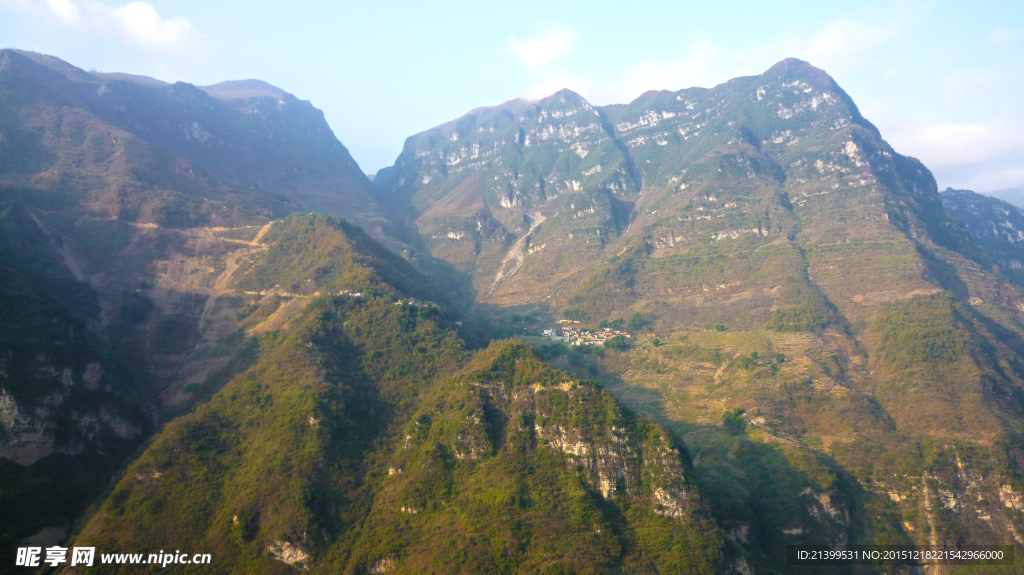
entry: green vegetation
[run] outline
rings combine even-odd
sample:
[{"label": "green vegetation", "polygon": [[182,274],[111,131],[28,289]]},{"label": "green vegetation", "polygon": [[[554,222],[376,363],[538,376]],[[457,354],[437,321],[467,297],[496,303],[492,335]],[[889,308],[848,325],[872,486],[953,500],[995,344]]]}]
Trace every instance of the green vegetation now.
[{"label": "green vegetation", "polygon": [[578,321],[584,320],[586,318],[586,314],[580,309],[573,308],[571,309],[566,309],[562,310],[562,316],[566,319]]},{"label": "green vegetation", "polygon": [[[1024,491],[1024,333],[1015,263],[1017,212],[961,196],[964,227],[945,215],[925,166],[892,150],[826,73],[793,60],[709,90],[648,92],[629,105],[591,109],[574,94],[476,111],[411,139],[396,166],[380,173],[381,190],[371,190],[314,109],[285,95],[283,107],[250,100],[219,101],[186,84],[147,89],[121,80],[104,83],[89,74],[41,69],[28,55],[8,54],[0,88],[0,307],[0,383],[23,414],[46,408],[58,449],[29,467],[0,460],[0,551],[44,526],[69,525],[96,501],[74,538],[110,552],[177,546],[214,553],[218,572],[409,573],[774,573],[813,574],[785,563],[785,548],[793,543],[963,544],[1009,542],[1024,529],[1018,498]],[[489,340],[536,332],[555,318],[641,333],[657,327],[658,337],[611,338],[604,348]],[[531,232],[523,265],[489,291],[496,271],[543,203],[546,221]],[[153,419],[138,396],[165,403],[162,428],[143,452],[127,459]],[[271,555],[285,541],[310,554],[300,567],[287,567]],[[179,128],[194,120],[223,140],[197,147]],[[532,130],[561,130],[569,122],[584,130],[567,145],[536,136]],[[488,150],[486,157],[452,166],[436,158],[463,156],[466,145]],[[367,223],[413,263],[386,250],[352,222]],[[493,318],[490,322],[454,317],[456,307]],[[354,219],[308,214],[307,203]],[[238,264],[230,283],[217,280]],[[19,431],[0,428],[4,442]]]},{"label": "green vegetation", "polygon": [[744,408],[737,408],[722,414],[722,424],[731,434],[736,435],[742,433],[745,429],[747,424],[743,416],[745,412]]},{"label": "green vegetation", "polygon": [[977,244],[990,254],[1000,267],[1000,271],[1019,285],[1024,285],[1024,271],[1020,267],[1020,251],[1017,245],[1019,231],[1024,229],[1024,216],[1018,208],[1007,202],[991,197],[965,190],[947,189],[939,194],[940,199],[950,215],[959,221]]},{"label": "green vegetation", "polygon": [[630,340],[623,336],[619,335],[608,339],[605,343],[605,347],[616,350],[627,350],[631,348]]},{"label": "green vegetation", "polygon": [[650,321],[642,316],[639,312],[635,312],[628,322],[627,326],[629,330],[635,332],[640,330],[652,324]]},{"label": "green vegetation", "polygon": [[945,364],[953,363],[966,354],[968,338],[958,317],[963,313],[948,291],[930,296],[916,296],[908,300],[887,305],[880,316],[881,348],[883,352],[883,361],[888,366],[899,369],[905,369],[914,366],[927,366],[936,369]]},{"label": "green vegetation", "polygon": [[[668,489],[672,483],[685,479],[676,463],[663,468],[644,459],[645,474],[641,484],[627,471],[614,496],[604,497],[597,488],[603,462],[571,456],[560,449],[562,429],[577,441],[614,450],[613,428],[644,445],[643,453],[658,453],[670,444],[663,431],[622,413],[611,396],[592,383],[574,382],[568,374],[553,371],[520,342],[495,342],[474,358],[464,373],[438,389],[406,429],[404,447],[393,455],[393,468],[401,470],[379,496],[376,511],[367,522],[367,532],[352,561],[363,566],[388,557],[400,563],[402,572],[422,572],[432,564],[444,564],[449,572],[591,572],[609,569],[637,570],[655,568],[663,572],[706,572],[719,562],[721,537],[696,514],[676,519],[658,515],[649,502],[654,488]],[[510,384],[496,373],[534,383],[532,389]],[[400,521],[389,518],[397,508],[417,510]],[[698,503],[688,498],[685,507]]]},{"label": "green vegetation", "polygon": [[[309,305],[301,322],[286,333],[276,332],[264,337],[256,364],[232,380],[205,405],[172,423],[132,467],[82,535],[119,550],[160,544],[159,539],[211,550],[228,571],[270,566],[262,550],[282,533],[298,542],[304,533],[317,533],[319,538],[340,536],[341,526],[364,515],[373,494],[353,487],[372,478],[374,463],[366,458],[396,416],[400,421],[427,381],[451,371],[464,357],[452,335],[406,306],[395,306],[385,299],[322,298]],[[243,518],[237,526],[232,517]]]},{"label": "green vegetation", "polygon": [[614,330],[620,329],[625,326],[626,320],[622,318],[616,318],[618,319],[610,320],[606,319],[601,321],[598,327],[602,329],[605,328],[616,329]]},{"label": "green vegetation", "polygon": [[[127,471],[76,539],[116,552],[160,546],[163,541],[212,552],[222,573],[269,572],[281,565],[266,552],[280,541],[292,542],[311,555],[305,563],[315,572],[358,572],[384,560],[396,563],[400,572],[425,572],[442,563],[447,572],[599,571],[608,570],[710,573],[722,564],[724,541],[690,485],[684,461],[665,430],[626,413],[596,382],[581,382],[553,368],[521,341],[496,342],[469,358],[444,311],[426,306],[394,305],[406,295],[384,282],[390,269],[334,235],[348,233],[334,222],[288,221],[264,258],[253,263],[249,273],[265,282],[302,275],[326,242],[347,258],[330,271],[325,282],[370,281],[378,297],[316,296],[287,329],[263,335],[255,362],[194,411],[171,422]],[[577,458],[561,447],[564,433],[588,444],[593,454],[626,440],[643,474],[627,466],[611,472],[612,459]],[[590,362],[601,355],[601,349],[576,350],[552,344],[544,352],[575,362]],[[601,493],[600,475],[623,472],[612,492]],[[125,318],[138,317],[130,311],[146,307],[128,294]],[[408,278],[423,292],[435,288],[411,271]],[[251,305],[242,321],[265,312]],[[292,241],[318,229],[312,242]],[[675,499],[656,499],[658,489]]]},{"label": "green vegetation", "polygon": [[237,289],[252,291],[268,290],[277,286],[287,292],[310,295],[315,292],[348,290],[356,292],[366,292],[368,296],[393,293],[398,297],[412,297],[440,303],[447,300],[434,282],[425,282],[409,263],[393,254],[365,234],[362,229],[340,218],[315,214],[294,214],[270,229],[261,240],[268,245],[267,251],[248,265],[240,269]]},{"label": "green vegetation", "polygon": [[824,306],[806,305],[798,305],[784,309],[777,309],[772,313],[771,322],[771,329],[782,332],[814,331],[822,329],[829,324],[828,311]]}]

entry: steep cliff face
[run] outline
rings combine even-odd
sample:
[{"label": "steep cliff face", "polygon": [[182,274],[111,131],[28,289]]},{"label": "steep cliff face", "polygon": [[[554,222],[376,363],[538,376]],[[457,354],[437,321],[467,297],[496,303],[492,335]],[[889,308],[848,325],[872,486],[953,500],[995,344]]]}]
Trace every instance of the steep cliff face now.
[{"label": "steep cliff face", "polygon": [[[562,147],[588,149],[583,168],[619,169],[624,186],[594,182],[606,205],[584,185],[531,204],[534,215],[516,228],[505,226],[504,246],[487,259],[455,257],[450,249],[469,235],[433,236],[429,249],[472,273],[479,303],[521,306],[515,312],[576,319],[595,329],[602,320],[625,323],[635,316],[652,336],[635,333],[631,348],[578,360],[570,353],[567,368],[597,375],[622,401],[672,427],[695,455],[693,476],[724,529],[760,563],[779,568],[785,560],[774,551],[791,542],[902,541],[956,540],[1015,541],[1013,522],[976,520],[1011,499],[1022,464],[1017,450],[1024,413],[1021,291],[994,267],[1004,256],[990,254],[943,206],[933,177],[921,163],[894,150],[830,76],[804,62],[786,59],[760,75],[736,79],[711,89],[649,92],[627,105],[597,109],[607,141],[553,129]],[[477,183],[435,170],[430,177],[431,203],[409,205],[421,232],[456,207],[481,203],[498,212]],[[415,198],[425,189],[412,143],[428,141],[421,149],[447,149],[456,142],[414,139],[393,171],[389,193]],[[928,495],[896,501],[885,491],[893,476],[928,485]],[[977,510],[957,511],[937,499],[940,489],[948,493],[984,492]],[[976,486],[949,471],[952,449],[976,455],[963,466],[988,478]],[[746,409],[747,430],[734,436],[720,425],[722,414]],[[590,241],[574,223],[603,217],[602,241]],[[475,157],[474,174],[488,171],[498,156]],[[450,139],[455,123],[436,129]]]},{"label": "steep cliff face", "polygon": [[[986,257],[964,231],[944,213],[931,175],[917,161],[898,155],[860,115],[850,99],[825,73],[799,61],[784,61],[758,77],[740,78],[708,90],[648,93],[609,117],[644,177],[644,189],[628,232],[610,251],[603,274],[589,279],[556,304],[563,308],[579,303],[599,306],[594,315],[629,314],[628,307],[649,307],[655,298],[678,305],[657,312],[676,324],[712,326],[715,322],[757,330],[788,319],[772,313],[804,316],[808,310],[825,320],[832,305],[854,322],[874,313],[855,303],[944,287],[941,277],[928,269],[928,254],[938,250],[941,258],[967,259],[967,265],[987,265]],[[641,248],[625,262],[615,261],[628,247]],[[908,267],[891,266],[892,258],[904,258]],[[836,265],[838,259],[860,261],[857,266]]]},{"label": "steep cliff face", "polygon": [[0,496],[0,547],[6,551],[20,539],[47,528],[60,529],[70,524],[89,500],[100,493],[111,475],[152,427],[151,417],[142,406],[140,396],[104,343],[89,326],[96,322],[100,311],[95,292],[77,279],[49,249],[52,241],[32,219],[23,206],[0,194],[0,481],[5,487]]},{"label": "steep cliff face", "polygon": [[[628,223],[630,202],[640,190],[640,175],[610,129],[604,114],[575,93],[565,90],[532,104],[518,99],[497,107],[476,110],[455,121],[409,138],[395,166],[377,175],[376,184],[383,196],[405,204],[406,213],[434,255],[449,261],[472,276],[472,284],[482,297],[515,298],[524,294],[509,278],[519,271],[527,254],[551,262],[556,276],[574,272],[597,255],[604,244],[618,236]],[[520,273],[536,279],[540,276],[525,268]]]},{"label": "steep cliff face", "polygon": [[1024,216],[1017,207],[1008,202],[966,190],[956,190],[950,188],[940,193],[940,198],[947,211],[960,222],[980,246],[987,250],[999,264],[1003,272],[1019,284],[1024,280],[1024,238]]},{"label": "steep cliff face", "polygon": [[[130,467],[75,540],[113,552],[177,545],[213,552],[222,571],[423,572],[659,572],[784,571],[787,544],[1019,542],[1023,541],[1024,295],[1012,283],[1015,215],[961,193],[946,204],[975,218],[961,225],[947,215],[928,170],[894,151],[825,73],[794,59],[714,88],[647,93],[628,105],[598,109],[571,92],[484,109],[409,139],[397,165],[378,174],[374,192],[312,106],[257,80],[197,87],[113,74],[90,74],[51,58],[5,50],[0,55],[0,473],[3,485],[0,547],[45,528],[62,529],[101,490],[154,420],[143,404],[159,401],[167,426]],[[596,330],[601,320],[632,326],[633,337],[618,349],[539,347],[505,341],[472,355],[445,288],[374,240],[390,233],[411,259],[430,264],[449,285],[466,273],[481,309],[571,317]],[[298,209],[341,211],[368,230],[332,216],[285,214]]]}]

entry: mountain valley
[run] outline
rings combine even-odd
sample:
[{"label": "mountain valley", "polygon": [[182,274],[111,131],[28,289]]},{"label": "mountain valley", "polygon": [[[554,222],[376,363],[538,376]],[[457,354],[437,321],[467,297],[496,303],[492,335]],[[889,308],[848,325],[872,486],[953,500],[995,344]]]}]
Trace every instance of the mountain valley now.
[{"label": "mountain valley", "polygon": [[[787,544],[1013,545],[1024,552],[1024,219],[1011,204],[965,190],[940,191],[927,166],[894,150],[827,73],[794,58],[713,88],[647,92],[626,105],[596,106],[571,91],[483,108],[409,138],[394,165],[367,179],[312,104],[255,79],[200,87],[127,75],[90,73],[48,56],[8,49],[0,53],[0,339],[0,545],[6,553],[24,542],[86,544],[111,553],[176,548],[213,553],[218,572],[471,573],[796,573],[821,569],[787,564]],[[616,344],[571,346],[540,336],[560,321],[580,330],[622,329]],[[834,571],[891,572],[869,566]],[[1020,572],[1018,563],[985,571]],[[943,565],[942,574],[976,571]]]}]

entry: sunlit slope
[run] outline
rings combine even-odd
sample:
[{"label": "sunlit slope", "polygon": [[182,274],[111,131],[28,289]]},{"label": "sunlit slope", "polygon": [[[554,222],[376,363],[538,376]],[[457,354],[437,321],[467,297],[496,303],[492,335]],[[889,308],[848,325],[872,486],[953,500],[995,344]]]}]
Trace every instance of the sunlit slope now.
[{"label": "sunlit slope", "polygon": [[[725,410],[745,407],[759,443],[772,445],[782,454],[822,452],[860,484],[848,484],[849,528],[833,540],[889,531],[869,522],[857,527],[856,517],[879,513],[879,496],[903,515],[894,533],[924,543],[958,540],[1019,542],[1021,397],[1020,294],[992,265],[994,261],[942,207],[933,178],[919,162],[894,152],[825,73],[797,61],[786,61],[757,78],[738,79],[717,88],[648,95],[629,107],[662,112],[657,129],[625,117],[611,120],[636,139],[661,137],[661,141],[638,143],[631,151],[649,182],[630,230],[634,244],[586,281],[563,306],[577,316],[594,319],[640,312],[653,320],[662,339],[680,344],[651,350],[657,362],[634,351],[625,381],[661,391],[670,419],[714,425]],[[765,502],[757,494],[719,501],[725,509],[746,498],[746,511],[734,510],[737,528],[751,523],[767,541],[805,540],[811,530],[794,514],[788,526],[738,520]],[[717,490],[716,466],[732,467],[707,431],[689,434],[691,448],[708,453],[705,492]],[[814,472],[796,472],[812,488]]]},{"label": "sunlit slope", "polygon": [[409,138],[395,165],[380,173],[374,183],[382,189],[381,197],[402,211],[433,255],[450,262],[471,278],[471,283],[481,299],[496,298],[502,301],[529,296],[518,282],[510,281],[526,258],[548,262],[545,279],[529,273],[529,277],[549,287],[599,257],[603,246],[625,230],[632,205],[628,200],[637,196],[641,183],[635,165],[612,134],[604,113],[571,91],[564,90],[534,103],[517,100],[492,108],[476,109],[462,118]]},{"label": "sunlit slope", "polygon": [[[659,300],[675,304],[657,314],[677,314],[684,325],[708,327],[717,322],[754,327],[782,324],[825,325],[830,304],[856,317],[854,303],[889,301],[898,294],[934,290],[937,279],[920,250],[949,249],[985,264],[985,256],[943,211],[930,174],[917,161],[897,155],[861,115],[848,97],[825,73],[799,61],[788,59],[758,77],[739,78],[714,88],[648,93],[609,117],[644,177],[644,189],[628,232],[615,248],[610,266],[600,272],[613,281],[585,281],[576,295],[591,301],[594,290],[615,290],[621,308],[656,306]],[[638,288],[621,289],[630,282],[641,282]],[[851,265],[835,266],[837,255]]]},{"label": "sunlit slope", "polygon": [[[177,547],[211,552],[220,572],[274,572],[306,567],[315,572],[431,572],[443,564],[445,572],[542,572],[559,569],[582,572],[713,572],[734,561],[692,483],[688,463],[664,429],[626,413],[608,392],[548,367],[520,342],[500,342],[474,355],[467,353],[448,310],[430,299],[432,282],[346,224],[320,216],[291,217],[265,236],[269,248],[255,257],[242,278],[254,292],[299,286],[321,296],[262,294],[251,323],[258,328],[291,301],[306,301],[287,322],[261,332],[256,362],[193,412],[168,424],[127,471],[75,539],[108,550],[158,549],[172,539]],[[304,270],[313,271],[309,282],[293,280]],[[325,294],[359,289],[362,296]],[[411,294],[398,290],[407,281]],[[281,271],[281,260],[294,265]]]},{"label": "sunlit slope", "polygon": [[[414,199],[427,185],[439,195],[432,205],[409,203],[418,224],[442,221],[452,197],[463,205],[486,205],[490,213],[528,215],[484,261],[454,228],[429,235],[429,249],[473,274],[478,300],[581,321],[584,328],[640,314],[634,348],[564,365],[597,375],[627,404],[670,425],[696,455],[695,474],[725,530],[768,567],[785,570],[779,550],[788,542],[1022,542],[1021,458],[1024,298],[985,249],[943,207],[932,175],[920,162],[894,151],[829,75],[799,60],[786,60],[760,75],[736,79],[711,89],[649,92],[628,105],[596,110],[608,139],[600,145],[549,127],[540,112],[560,95],[531,104],[516,103],[517,122],[535,113],[531,125],[559,136],[554,150],[583,146],[622,154],[623,161],[600,160],[596,166],[633,166],[640,188],[590,182],[608,208],[599,207],[588,188],[560,190],[555,198],[533,197],[530,209],[492,203],[481,190],[498,159],[479,157],[460,184],[441,169],[425,178],[428,153],[458,150],[452,124],[437,128],[436,139],[413,138],[394,174],[404,166],[404,188]],[[574,225],[600,215],[608,224],[600,242],[584,240]],[[733,435],[721,426],[723,413],[743,408],[747,431]],[[627,206],[629,217],[615,219],[614,206]],[[463,247],[474,257],[452,256]]]}]

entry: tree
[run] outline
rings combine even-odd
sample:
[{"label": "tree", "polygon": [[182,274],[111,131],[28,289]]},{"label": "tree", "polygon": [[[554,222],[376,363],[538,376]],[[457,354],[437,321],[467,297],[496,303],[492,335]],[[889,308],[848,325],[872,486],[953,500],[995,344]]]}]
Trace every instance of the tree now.
[{"label": "tree", "polygon": [[743,408],[737,408],[731,411],[726,411],[722,416],[722,422],[727,431],[733,435],[738,435],[744,432],[746,426],[746,422],[742,415],[746,412]]},{"label": "tree", "polygon": [[585,319],[585,313],[581,310],[577,308],[573,308],[571,309],[564,309],[562,312],[563,317],[570,320],[574,320],[579,321]]},{"label": "tree", "polygon": [[605,347],[612,349],[621,350],[627,350],[631,347],[629,341],[626,337],[619,335],[620,336],[615,336],[606,341]]},{"label": "tree", "polygon": [[632,331],[637,331],[651,324],[650,322],[642,316],[639,312],[635,312],[631,318],[628,323],[628,328]]}]

